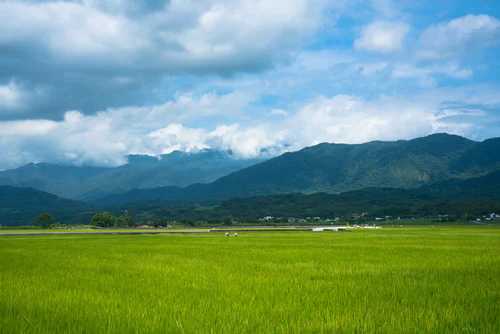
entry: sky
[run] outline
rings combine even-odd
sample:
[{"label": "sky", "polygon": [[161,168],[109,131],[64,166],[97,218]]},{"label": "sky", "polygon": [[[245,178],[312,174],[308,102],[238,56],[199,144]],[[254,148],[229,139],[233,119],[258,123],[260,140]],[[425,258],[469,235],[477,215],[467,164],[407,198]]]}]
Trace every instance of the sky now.
[{"label": "sky", "polygon": [[115,166],[126,163],[128,154],[161,155],[175,150],[194,151],[208,148],[230,150],[240,158],[274,155],[324,142],[359,143],[375,140],[408,139],[440,132],[453,133],[477,140],[500,136],[500,1],[494,0],[398,0],[128,0],[0,0],[0,169],[14,168],[32,162],[46,162],[79,165]]}]

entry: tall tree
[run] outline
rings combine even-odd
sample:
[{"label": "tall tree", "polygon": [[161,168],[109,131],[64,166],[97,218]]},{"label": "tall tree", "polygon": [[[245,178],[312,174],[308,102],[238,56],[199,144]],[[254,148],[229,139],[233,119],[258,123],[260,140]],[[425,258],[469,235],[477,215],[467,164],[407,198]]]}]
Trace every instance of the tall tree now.
[{"label": "tall tree", "polygon": [[91,220],[91,225],[93,225],[99,227],[112,227],[116,225],[117,219],[112,213],[106,212],[99,212],[94,215]]},{"label": "tall tree", "polygon": [[43,228],[48,228],[53,224],[55,223],[55,220],[53,216],[48,213],[41,213],[36,219],[34,223],[34,225],[39,226]]}]

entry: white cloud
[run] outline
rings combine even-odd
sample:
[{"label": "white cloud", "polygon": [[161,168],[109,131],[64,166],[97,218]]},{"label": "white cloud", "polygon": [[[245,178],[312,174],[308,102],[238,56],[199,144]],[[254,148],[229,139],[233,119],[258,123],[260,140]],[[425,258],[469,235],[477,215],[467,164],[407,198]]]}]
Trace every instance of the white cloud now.
[{"label": "white cloud", "polygon": [[0,122],[0,136],[4,137],[31,136],[42,136],[47,134],[55,128],[56,128],[57,124],[56,122],[47,120],[26,120],[24,121],[8,121]]},{"label": "white cloud", "polygon": [[[60,120],[65,110],[77,109],[84,113],[92,113],[112,106],[117,107],[161,100],[171,96],[177,84],[195,86],[214,77],[232,78],[263,71],[286,63],[292,59],[299,50],[310,42],[315,33],[321,29],[332,4],[327,0],[147,0],[128,1],[122,0],[99,1],[95,0],[0,0],[0,84],[14,77],[32,93],[32,89],[43,88],[45,94],[42,101],[34,101],[20,117],[26,119],[43,117]],[[0,120],[13,117],[0,114]]]},{"label": "white cloud", "polygon": [[112,55],[120,56],[112,60],[115,61],[122,59],[123,55],[128,55],[134,50],[145,46],[144,41],[137,27],[124,18],[103,13],[93,8],[69,2],[28,3],[16,1],[5,1],[0,4],[0,19],[3,23],[0,27],[0,44],[9,45],[24,43],[37,47],[44,48],[52,54],[56,59],[68,59],[75,57],[82,61],[87,57],[104,57]]},{"label": "white cloud", "polygon": [[43,60],[54,65],[75,64],[88,67],[124,68],[128,70],[139,69],[159,69],[167,72],[188,71],[217,72],[244,70],[266,66],[278,58],[286,55],[297,46],[319,26],[321,11],[326,5],[327,1],[287,0],[268,1],[260,0],[217,1],[213,0],[193,1],[172,1],[152,12],[145,12],[138,16],[130,16],[131,4],[123,1],[106,2],[106,7],[102,2],[90,1],[63,2],[57,1],[30,2],[8,0],[0,2],[0,46],[22,46],[36,50],[32,54],[48,53],[49,57]]},{"label": "white cloud", "polygon": [[466,53],[474,52],[474,49],[487,47],[500,44],[500,20],[494,17],[486,15],[467,15],[450,21],[434,25],[426,29],[420,36],[420,45],[419,56],[425,58],[443,58],[460,55]]},{"label": "white cloud", "polygon": [[409,26],[405,23],[399,22],[377,21],[368,25],[363,28],[359,37],[355,40],[354,45],[356,49],[387,53],[398,51],[402,48],[405,37],[409,30]]},{"label": "white cloud", "polygon": [[270,114],[273,116],[284,117],[288,116],[288,112],[282,109],[279,109],[275,108],[270,111]]},{"label": "white cloud", "polygon": [[4,84],[0,84],[0,118],[5,115],[7,119],[15,117],[22,117],[34,105],[45,100],[47,91],[42,87],[32,86],[30,87],[11,78],[10,81]]},{"label": "white cloud", "polygon": [[0,151],[9,152],[10,157],[6,157],[0,163],[0,168],[6,168],[29,162],[47,161],[97,165],[116,165],[124,163],[126,155],[132,153],[159,154],[166,153],[176,150],[196,150],[215,145],[220,148],[231,149],[244,156],[256,155],[264,142],[252,137],[260,135],[263,131],[249,130],[240,130],[236,127],[217,127],[211,131],[201,128],[184,126],[192,121],[197,121],[204,116],[212,118],[234,115],[251,101],[245,93],[230,93],[225,95],[207,94],[196,96],[189,94],[180,94],[175,99],[160,105],[148,107],[129,107],[104,110],[94,115],[85,115],[78,111],[67,111],[62,121],[37,120],[9,121],[0,122]]},{"label": "white cloud", "polygon": [[373,101],[368,101],[358,97],[346,95],[339,95],[329,98],[321,97],[314,100],[301,109],[288,121],[287,126],[298,138],[298,146],[327,142],[360,143],[372,140],[389,140],[415,137],[421,135],[431,133],[437,130],[439,126],[439,121],[435,116],[433,106],[412,103],[396,98],[383,98]]},{"label": "white cloud", "polygon": [[21,109],[24,105],[25,98],[25,94],[19,85],[12,81],[8,82],[10,83],[4,85],[0,85],[0,112],[5,111],[15,111]]},{"label": "white cloud", "polygon": [[185,151],[194,151],[208,148],[206,142],[207,130],[201,129],[189,128],[177,123],[173,123],[163,128],[153,131],[146,136],[151,140],[151,145],[155,154],[162,154],[169,153],[176,150]]},{"label": "white cloud", "polygon": [[[465,135],[474,133],[476,124],[469,119],[460,119],[460,115],[478,118],[487,116],[479,112],[471,113],[469,108],[441,107],[447,97],[430,95],[416,96],[412,99],[392,97],[382,97],[370,100],[348,95],[337,95],[330,97],[318,97],[281,117],[262,120],[253,124],[222,121],[212,127],[189,125],[184,121],[182,107],[201,109],[207,106],[207,96],[193,97],[189,93],[161,105],[150,107],[132,107],[106,110],[93,115],[84,115],[77,111],[67,111],[62,121],[39,120],[0,122],[0,150],[6,153],[1,162],[0,168],[14,167],[24,163],[43,161],[98,165],[118,165],[124,163],[127,153],[158,155],[176,150],[190,151],[208,148],[230,150],[243,157],[255,157],[265,152],[275,154],[323,142],[359,143],[374,140],[391,140],[416,137],[431,133],[444,131]],[[217,109],[230,97],[214,95],[210,97],[209,108]],[[220,113],[226,112],[221,106]]]},{"label": "white cloud", "polygon": [[227,150],[231,150],[237,154],[244,157],[252,157],[259,156],[265,150],[280,150],[282,143],[286,135],[286,130],[276,127],[271,124],[263,124],[247,127],[243,127],[238,124],[224,125],[219,126],[213,131],[209,133],[207,141],[211,147],[219,148]]}]

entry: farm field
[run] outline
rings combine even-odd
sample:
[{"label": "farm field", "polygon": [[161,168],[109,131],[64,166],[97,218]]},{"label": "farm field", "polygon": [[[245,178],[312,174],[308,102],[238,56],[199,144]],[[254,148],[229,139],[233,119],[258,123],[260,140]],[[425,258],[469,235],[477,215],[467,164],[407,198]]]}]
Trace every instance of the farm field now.
[{"label": "farm field", "polygon": [[339,233],[331,232],[241,232],[238,237],[225,237],[223,233],[172,235],[80,235],[0,236],[0,333],[270,333],[328,333],[332,332],[425,333],[500,333],[500,227],[425,227],[387,228]]},{"label": "farm field", "polygon": [[93,229],[89,228],[85,229],[84,228],[74,229],[18,229],[14,228],[4,229],[0,229],[0,236],[5,235],[48,235],[55,234],[59,235],[66,234],[109,234],[118,233],[116,234],[124,233],[138,234],[142,233],[146,234],[151,233],[201,233],[209,232],[207,228],[164,229],[157,229],[119,228]]}]

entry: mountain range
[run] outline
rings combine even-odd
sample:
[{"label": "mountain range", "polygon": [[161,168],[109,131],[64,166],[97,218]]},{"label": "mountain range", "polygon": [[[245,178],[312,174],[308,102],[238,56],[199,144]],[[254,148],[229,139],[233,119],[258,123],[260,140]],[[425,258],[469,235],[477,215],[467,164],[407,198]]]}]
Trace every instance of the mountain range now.
[{"label": "mountain range", "polygon": [[7,185],[21,187],[29,187],[73,199],[85,200],[96,199],[110,194],[126,192],[132,189],[150,188],[164,186],[174,186],[183,187],[195,183],[208,183],[232,172],[262,161],[258,159],[239,159],[230,152],[213,150],[204,150],[191,153],[177,151],[157,157],[142,155],[129,155],[127,164],[112,168],[80,166],[69,166],[46,163],[33,163],[14,169],[0,172],[0,185]]},{"label": "mountain range", "polygon": [[339,193],[373,187],[406,188],[414,188],[452,179],[464,179],[481,176],[500,169],[500,137],[477,142],[459,136],[444,134],[435,134],[429,136],[415,139],[390,142],[375,141],[363,144],[321,144],[279,156],[232,173],[207,184],[195,184],[184,188],[174,187],[160,187],[149,189],[135,189],[128,192],[104,197],[101,201],[120,205],[128,202],[168,200],[183,201],[220,200],[232,198],[291,193],[312,193],[316,192]]},{"label": "mountain range", "polygon": [[[146,156],[129,156],[128,164],[113,168],[63,166],[52,164],[32,164],[13,170],[0,172],[0,183],[10,183],[10,186],[0,186],[0,213],[3,224],[30,223],[40,212],[49,211],[62,221],[86,221],[91,213],[100,210],[129,210],[148,220],[166,218],[193,220],[235,217],[252,219],[266,215],[303,217],[343,215],[355,212],[368,212],[373,215],[385,214],[420,215],[443,213],[481,213],[500,210],[500,137],[478,142],[452,135],[436,134],[416,139],[387,142],[378,141],[354,145],[325,143],[284,154],[266,161],[236,159],[231,153],[207,150],[195,153],[176,152],[158,158]],[[86,202],[66,199],[61,197],[86,198]],[[168,184],[163,188],[154,186]]]},{"label": "mountain range", "polygon": [[217,202],[202,202],[198,203],[151,201],[130,202],[121,206],[103,206],[96,208],[85,203],[66,199],[30,188],[22,188],[6,186],[0,186],[0,213],[2,225],[27,225],[34,221],[41,212],[48,212],[60,222],[67,223],[88,223],[93,213],[104,210],[109,210],[118,213],[125,211],[132,215],[137,223],[150,222],[180,221],[194,223],[201,221],[206,221],[218,224],[234,220],[245,221],[254,221],[265,216],[302,218],[319,216],[325,218],[341,217],[345,219],[357,215],[365,214],[369,218],[389,216],[418,217],[444,214],[459,217],[472,217],[500,211],[500,170],[475,178],[449,180],[411,189],[389,188],[368,188],[337,194],[319,193],[309,194],[297,193],[236,198]]},{"label": "mountain range", "polygon": [[297,193],[231,199],[212,204],[196,204],[186,205],[158,202],[132,202],[120,208],[135,213],[135,217],[144,217],[149,220],[172,220],[193,222],[200,221],[209,221],[215,223],[227,222],[232,220],[247,221],[254,221],[266,216],[290,218],[299,218],[314,217],[331,218],[340,217],[344,219],[364,215],[368,218],[391,216],[396,217],[423,217],[445,215],[462,218],[486,215],[495,212],[500,212],[500,170],[483,176],[464,180],[458,179],[445,181],[412,189],[388,188],[367,188],[338,194],[318,193],[309,194]]}]

